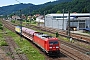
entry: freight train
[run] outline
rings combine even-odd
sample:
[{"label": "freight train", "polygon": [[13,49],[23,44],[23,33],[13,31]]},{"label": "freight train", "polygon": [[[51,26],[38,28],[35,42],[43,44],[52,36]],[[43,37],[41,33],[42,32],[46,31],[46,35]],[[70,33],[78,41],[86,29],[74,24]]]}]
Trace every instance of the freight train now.
[{"label": "freight train", "polygon": [[48,54],[59,54],[60,52],[60,43],[58,42],[58,38],[50,36],[46,34],[39,32],[36,31],[25,27],[22,27],[22,31],[20,26],[16,26],[15,29],[16,32],[23,35],[25,37],[32,41],[34,43],[42,49],[44,50],[42,51],[44,51]]}]

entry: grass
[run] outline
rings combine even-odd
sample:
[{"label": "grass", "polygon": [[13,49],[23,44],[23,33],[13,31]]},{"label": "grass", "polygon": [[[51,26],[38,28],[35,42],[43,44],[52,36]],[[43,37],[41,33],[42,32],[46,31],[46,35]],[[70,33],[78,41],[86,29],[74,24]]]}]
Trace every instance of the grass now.
[{"label": "grass", "polygon": [[[72,40],[73,43],[80,46],[85,48],[90,49],[90,45],[89,47],[87,44],[75,43],[73,42],[78,42],[76,40]],[[70,39],[65,37],[60,36],[57,38],[67,42],[71,42]],[[38,30],[34,28],[33,29],[39,32],[42,32],[46,34],[50,35],[54,37],[57,35],[50,33],[44,31]],[[90,32],[89,33],[90,35]]]},{"label": "grass", "polygon": [[[26,26],[27,23],[27,25],[30,24],[37,26],[38,24],[38,22],[33,21],[29,22],[23,21],[22,25],[25,26]],[[19,25],[20,25],[20,21],[16,21],[15,23]]]},{"label": "grass", "polygon": [[81,43],[82,44],[77,44],[79,45],[87,48],[88,49],[89,48],[90,50],[90,45],[86,44],[88,45],[85,45]]},{"label": "grass", "polygon": [[[25,52],[27,54],[28,57],[32,57],[30,58],[31,60],[35,60],[36,59],[36,60],[44,60],[44,58],[41,59],[38,59],[39,57],[41,58],[41,56],[38,56],[38,53],[32,49],[31,47],[28,46],[24,48],[24,45],[23,48],[18,48],[16,49],[18,53],[24,53]],[[44,32],[45,31],[37,30],[37,29],[33,28],[34,30],[36,30],[36,31],[44,32],[46,34],[53,36],[55,37],[55,34],[51,34],[52,33]],[[58,38],[64,40],[64,41],[70,42],[69,38],[67,38],[60,36]],[[90,46],[85,46],[85,48],[89,48],[90,49]],[[79,46],[83,46],[84,47],[84,45],[79,45]],[[35,57],[38,56],[38,58]],[[75,41],[73,40],[73,42]],[[30,52],[28,50],[30,50]],[[31,54],[33,54],[31,55]],[[36,54],[34,55],[34,54]],[[19,40],[18,40],[19,41]],[[22,43],[22,42],[21,43]],[[24,44],[24,43],[23,43]],[[76,44],[76,43],[75,43]],[[22,44],[21,44],[22,45]],[[78,44],[77,44],[78,45]],[[27,53],[28,53],[28,54]],[[39,53],[40,54],[40,53]],[[29,54],[30,54],[30,55]],[[33,58],[34,58],[34,59]]]},{"label": "grass", "polygon": [[10,31],[9,31],[8,35],[13,37],[13,38],[17,44],[20,48],[16,48],[16,52],[22,54],[23,53],[27,55],[25,56],[27,56],[29,60],[44,60],[45,57],[41,54],[40,53],[40,52],[31,45],[30,42],[29,42],[25,39],[24,39],[21,41],[19,36],[17,34]]},{"label": "grass", "polygon": [[7,55],[8,56],[12,56],[12,53],[11,52],[7,52],[6,56]]},{"label": "grass", "polygon": [[[33,29],[39,32],[41,32],[47,34],[51,36],[56,37],[56,34],[54,34],[47,32],[35,29],[34,27]],[[58,39],[61,39],[67,42],[70,42],[69,38],[64,38],[66,37],[59,36]],[[74,41],[73,39],[72,41]]]},{"label": "grass", "polygon": [[90,34],[90,32],[87,33]]},{"label": "grass", "polygon": [[0,40],[0,46],[8,46],[8,45],[4,40]]},{"label": "grass", "polygon": [[0,46],[8,46],[8,45],[5,41],[4,36],[3,38],[4,34],[2,32],[4,31],[0,30],[1,34],[0,35]]},{"label": "grass", "polygon": [[[70,42],[70,39],[65,37],[59,36],[58,38],[63,40],[67,42]],[[55,34],[52,34],[44,31],[38,30],[34,28],[33,29],[37,31],[44,32],[44,33],[55,37]],[[37,26],[38,23],[34,24],[30,23],[33,25]],[[72,42],[75,42],[73,39]],[[23,25],[24,26],[26,23],[23,24]],[[90,34],[90,32],[87,33]]]},{"label": "grass", "polygon": [[[19,36],[15,33],[5,28],[4,29],[5,31],[9,31],[7,33],[7,35],[13,37],[14,40],[19,47],[20,48],[16,48],[16,53],[20,53],[23,54],[24,53],[27,57],[29,60],[45,60],[45,57],[41,54],[40,53],[38,50],[37,48],[36,50],[36,48],[31,45],[33,44],[31,44],[25,39],[22,40],[24,41],[21,41]],[[3,38],[3,34],[0,34],[0,45],[5,45],[6,43]],[[10,55],[10,53],[7,53],[7,55]],[[0,30],[1,33],[3,31],[1,30]],[[13,55],[12,58],[14,58]],[[16,23],[16,22],[15,21],[15,23]]]}]

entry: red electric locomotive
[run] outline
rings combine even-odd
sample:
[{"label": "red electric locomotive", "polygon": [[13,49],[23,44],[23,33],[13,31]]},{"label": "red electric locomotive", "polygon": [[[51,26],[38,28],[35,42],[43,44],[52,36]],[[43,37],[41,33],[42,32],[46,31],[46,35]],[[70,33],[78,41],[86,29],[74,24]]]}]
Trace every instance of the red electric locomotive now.
[{"label": "red electric locomotive", "polygon": [[[38,32],[31,29],[30,29],[23,27],[22,26],[22,35],[29,39],[34,43],[44,50],[45,52],[49,54],[54,54],[52,53],[57,54],[55,53],[59,54],[60,50],[59,52],[60,48],[60,46],[57,38],[50,36],[49,35]],[[15,29],[16,32],[21,33],[21,32],[19,32],[20,29],[21,28],[16,26]]]},{"label": "red electric locomotive", "polygon": [[58,46],[60,46],[57,38],[51,37],[53,36],[47,36],[49,35],[45,34],[39,32],[35,32],[33,36],[33,39],[36,44],[43,49],[46,53],[52,54],[55,53],[53,54],[57,53],[61,52],[59,51],[60,47]]}]

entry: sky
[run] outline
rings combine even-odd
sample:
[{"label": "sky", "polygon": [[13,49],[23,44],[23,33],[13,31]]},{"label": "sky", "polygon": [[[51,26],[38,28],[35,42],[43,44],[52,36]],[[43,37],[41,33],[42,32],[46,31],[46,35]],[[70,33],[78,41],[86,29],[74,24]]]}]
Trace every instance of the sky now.
[{"label": "sky", "polygon": [[41,4],[52,1],[56,1],[54,0],[1,0],[0,3],[0,7],[10,5],[19,4],[19,2],[22,3],[31,3],[36,5]]}]

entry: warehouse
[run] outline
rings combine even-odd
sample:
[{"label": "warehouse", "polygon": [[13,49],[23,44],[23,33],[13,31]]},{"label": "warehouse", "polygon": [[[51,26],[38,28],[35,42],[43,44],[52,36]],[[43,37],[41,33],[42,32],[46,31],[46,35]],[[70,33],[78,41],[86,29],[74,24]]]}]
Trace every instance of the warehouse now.
[{"label": "warehouse", "polygon": [[[68,19],[69,15],[67,14],[47,14],[45,17],[45,26],[48,27],[59,29],[67,30],[68,24]],[[81,30],[86,28],[90,28],[90,13],[70,13],[70,29],[73,30]]]}]

